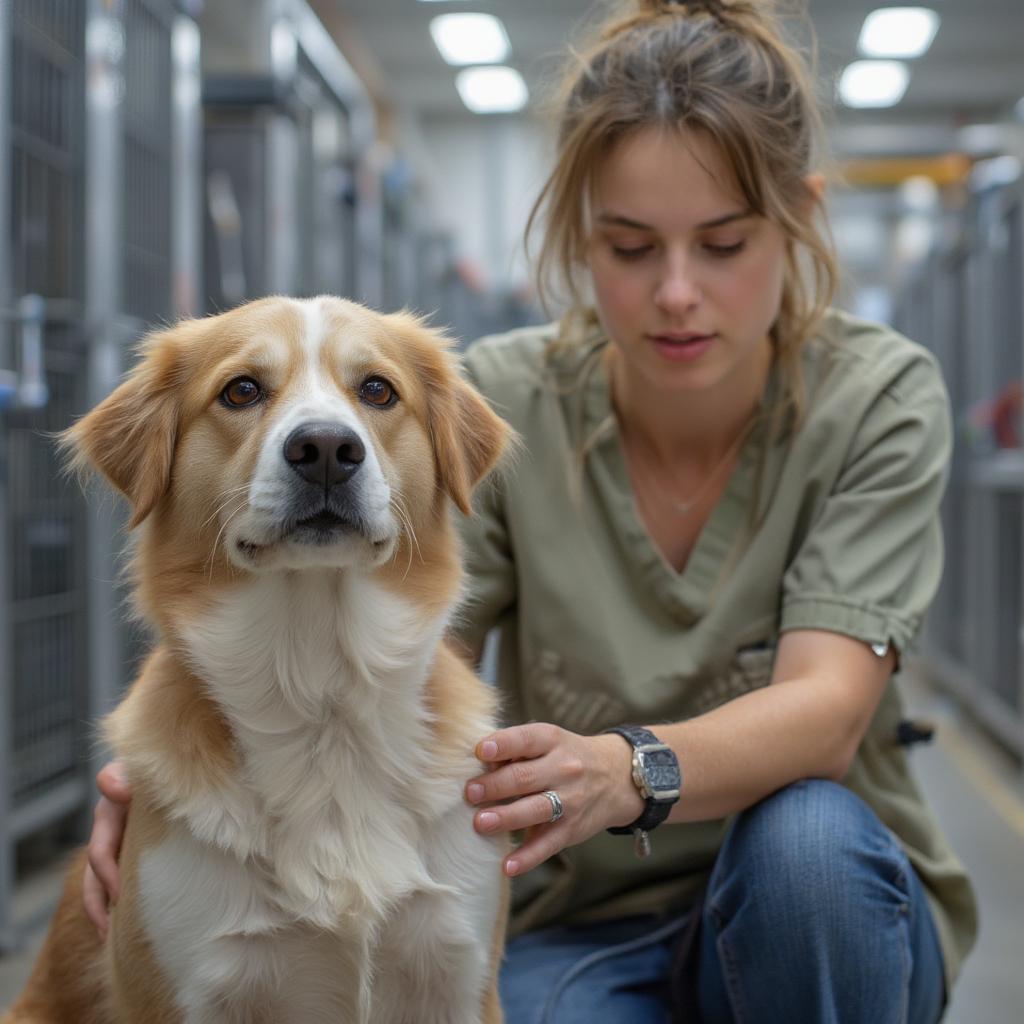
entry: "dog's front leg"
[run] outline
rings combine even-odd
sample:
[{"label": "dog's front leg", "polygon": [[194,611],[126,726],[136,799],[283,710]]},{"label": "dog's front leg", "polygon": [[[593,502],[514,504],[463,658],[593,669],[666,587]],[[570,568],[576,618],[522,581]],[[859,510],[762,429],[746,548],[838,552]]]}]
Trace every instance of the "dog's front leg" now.
[{"label": "dog's front leg", "polygon": [[[502,1024],[503,1019],[497,992],[497,972],[502,950],[507,912],[508,889],[499,869],[503,847],[464,828],[459,832],[447,831],[464,837],[457,851],[447,850],[427,865],[432,876],[441,884],[437,890],[416,893],[405,900],[383,928],[374,957],[377,970],[374,986],[373,1024]],[[431,850],[444,850],[441,842]]]},{"label": "dog's front leg", "polygon": [[[489,969],[488,950],[476,944],[455,939],[448,929],[431,928],[435,935],[428,937],[425,927],[417,932],[408,929],[398,943],[390,943],[378,950],[378,961],[381,965],[375,980],[371,1024],[501,1024],[500,1010]],[[437,925],[444,911],[435,905],[432,924]]]}]

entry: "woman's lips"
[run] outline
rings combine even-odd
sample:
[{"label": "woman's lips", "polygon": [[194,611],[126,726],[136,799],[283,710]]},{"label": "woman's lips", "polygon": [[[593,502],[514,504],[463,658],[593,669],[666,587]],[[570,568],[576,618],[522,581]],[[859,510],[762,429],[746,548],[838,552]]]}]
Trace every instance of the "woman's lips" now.
[{"label": "woman's lips", "polygon": [[698,359],[708,351],[716,338],[716,334],[679,336],[671,335],[648,335],[649,339],[664,358],[674,361],[692,361]]}]

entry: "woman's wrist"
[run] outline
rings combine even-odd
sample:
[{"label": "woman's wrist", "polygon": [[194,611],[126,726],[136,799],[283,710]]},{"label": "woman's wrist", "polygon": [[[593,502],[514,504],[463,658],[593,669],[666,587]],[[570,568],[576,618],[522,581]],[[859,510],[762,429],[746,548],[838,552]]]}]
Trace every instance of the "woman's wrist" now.
[{"label": "woman's wrist", "polygon": [[643,813],[646,803],[632,779],[632,748],[626,739],[617,734],[603,734],[592,738],[604,746],[604,762],[607,766],[608,780],[608,818],[605,827],[627,827]]}]

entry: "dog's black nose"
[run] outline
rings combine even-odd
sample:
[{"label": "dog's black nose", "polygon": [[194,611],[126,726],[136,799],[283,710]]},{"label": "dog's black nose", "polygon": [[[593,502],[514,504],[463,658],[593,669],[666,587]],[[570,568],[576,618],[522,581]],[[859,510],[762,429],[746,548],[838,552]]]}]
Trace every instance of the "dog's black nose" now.
[{"label": "dog's black nose", "polygon": [[364,461],[366,453],[364,443],[353,430],[340,424],[320,422],[304,424],[295,429],[284,442],[283,453],[285,459],[304,479],[328,488],[335,484],[346,482],[354,475]]}]

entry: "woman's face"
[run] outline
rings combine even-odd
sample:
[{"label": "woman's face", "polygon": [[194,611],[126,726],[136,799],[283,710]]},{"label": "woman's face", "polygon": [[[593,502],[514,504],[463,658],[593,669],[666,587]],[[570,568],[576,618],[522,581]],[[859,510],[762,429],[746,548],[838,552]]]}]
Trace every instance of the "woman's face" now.
[{"label": "woman's face", "polygon": [[702,134],[677,133],[650,128],[627,137],[614,146],[594,178],[587,261],[592,278],[598,314],[621,359],[616,365],[632,384],[667,392],[702,390],[761,379],[772,350],[768,333],[780,310],[785,264],[785,239],[780,227],[752,213],[736,190],[717,150]]}]

